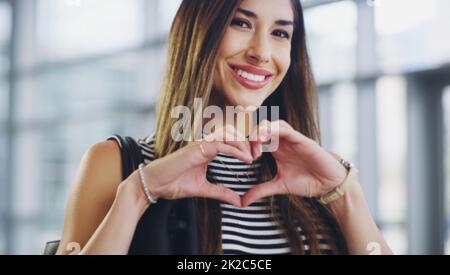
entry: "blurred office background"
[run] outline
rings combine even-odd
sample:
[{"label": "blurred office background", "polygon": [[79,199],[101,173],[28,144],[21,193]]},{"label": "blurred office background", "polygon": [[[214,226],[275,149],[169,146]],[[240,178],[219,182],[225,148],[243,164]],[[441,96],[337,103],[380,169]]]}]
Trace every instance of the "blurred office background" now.
[{"label": "blurred office background", "polygon": [[[167,37],[171,22],[179,4],[180,0],[0,0],[0,254],[41,254],[46,241],[60,238],[68,191],[83,153],[91,145],[115,133],[143,138],[154,130],[154,107],[157,100],[165,62]],[[338,152],[358,165],[362,184],[375,219],[395,253],[422,254],[450,254],[450,16],[450,0],[303,0],[309,47],[320,94],[320,114],[324,147]]]}]

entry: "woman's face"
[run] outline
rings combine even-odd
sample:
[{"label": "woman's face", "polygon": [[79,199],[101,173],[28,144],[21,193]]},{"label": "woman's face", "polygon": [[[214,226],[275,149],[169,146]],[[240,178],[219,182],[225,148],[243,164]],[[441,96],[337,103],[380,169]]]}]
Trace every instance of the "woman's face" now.
[{"label": "woman's face", "polygon": [[294,15],[291,0],[244,0],[234,16],[231,24],[228,28],[221,44],[214,79],[214,91],[212,96],[225,99],[227,105],[258,108],[279,86],[286,74],[290,65],[291,41],[294,29],[293,25]]}]

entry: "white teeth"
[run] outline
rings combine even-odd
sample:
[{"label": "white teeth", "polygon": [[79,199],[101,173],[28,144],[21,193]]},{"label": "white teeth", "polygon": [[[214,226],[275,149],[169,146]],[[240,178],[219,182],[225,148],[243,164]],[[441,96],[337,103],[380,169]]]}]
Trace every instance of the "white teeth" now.
[{"label": "white teeth", "polygon": [[261,82],[265,80],[265,76],[261,75],[256,75],[243,71],[239,69],[235,70],[237,73],[239,75],[244,78],[248,79],[255,82]]}]

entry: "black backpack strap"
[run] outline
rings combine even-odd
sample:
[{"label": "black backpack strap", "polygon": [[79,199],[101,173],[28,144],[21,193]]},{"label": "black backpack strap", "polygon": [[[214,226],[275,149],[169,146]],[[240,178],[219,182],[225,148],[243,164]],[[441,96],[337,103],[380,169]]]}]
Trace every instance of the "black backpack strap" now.
[{"label": "black backpack strap", "polygon": [[[134,255],[151,254],[149,255],[160,254],[164,255],[173,253],[171,247],[172,242],[169,235],[171,222],[171,214],[174,210],[172,201],[161,199],[159,199],[157,204],[151,206],[142,216],[137,225],[132,241],[130,245],[129,254]],[[119,135],[114,135],[107,139],[109,140],[113,140],[117,142],[121,149],[122,165],[122,171],[123,179],[125,179],[138,168],[139,164],[143,163],[144,159],[139,145],[136,140],[130,137],[123,137]]]},{"label": "black backpack strap", "polygon": [[[194,255],[199,254],[197,223],[194,202],[193,198],[187,198],[174,201],[159,199],[157,204],[151,206],[143,215],[137,225],[130,247],[129,254],[165,255],[169,254],[182,255]],[[123,175],[123,179],[125,179],[138,168],[139,164],[145,162],[139,145],[136,140],[130,137],[122,137],[118,135],[114,135],[107,140],[115,140],[119,145],[121,149]]]},{"label": "black backpack strap", "polygon": [[138,144],[133,138],[129,137],[122,137],[119,135],[113,135],[106,140],[113,140],[117,142],[120,148],[121,153],[122,169],[122,179],[126,179],[130,175],[138,168],[139,164],[144,162],[144,160]]},{"label": "black backpack strap", "polygon": [[[153,255],[158,254],[194,255],[199,253],[197,229],[197,222],[193,198],[187,198],[174,201],[160,199],[157,204],[151,206],[144,214],[138,224],[130,247],[129,254],[149,254]],[[112,136],[122,143],[122,149],[123,161],[128,162],[123,164],[124,170],[123,174],[125,178],[138,168],[139,164],[143,163],[144,159],[139,145],[133,138],[129,137],[122,138],[116,135]]]}]

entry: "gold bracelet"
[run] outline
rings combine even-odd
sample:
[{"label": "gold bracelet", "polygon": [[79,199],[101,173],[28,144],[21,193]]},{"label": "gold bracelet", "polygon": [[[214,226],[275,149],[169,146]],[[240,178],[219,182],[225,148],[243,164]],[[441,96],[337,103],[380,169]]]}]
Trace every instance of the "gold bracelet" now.
[{"label": "gold bracelet", "polygon": [[342,159],[339,161],[348,171],[348,173],[343,183],[339,186],[335,188],[335,190],[329,193],[324,195],[319,198],[319,202],[325,205],[331,202],[336,200],[344,195],[351,183],[355,181],[358,171],[354,165]]}]

